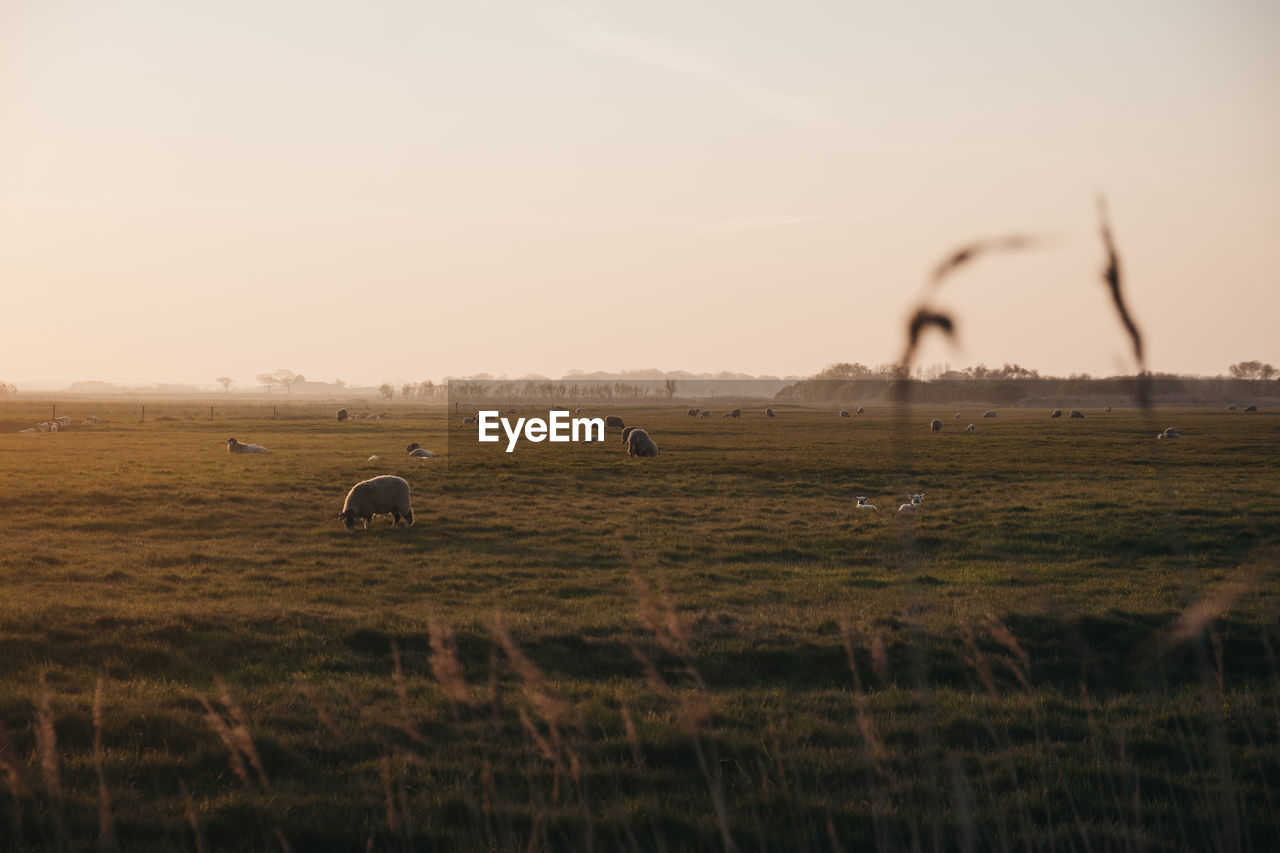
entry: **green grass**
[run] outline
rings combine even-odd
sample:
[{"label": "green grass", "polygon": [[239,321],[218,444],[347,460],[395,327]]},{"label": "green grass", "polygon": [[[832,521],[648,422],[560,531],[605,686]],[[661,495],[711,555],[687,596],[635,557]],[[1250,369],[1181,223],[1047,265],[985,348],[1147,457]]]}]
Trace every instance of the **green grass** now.
[{"label": "green grass", "polygon": [[[99,847],[99,766],[122,849],[330,849],[708,849],[731,842],[741,849],[1273,849],[1280,844],[1280,679],[1276,665],[1280,527],[1280,417],[1188,409],[1049,420],[1046,412],[1002,409],[998,419],[919,408],[902,418],[887,407],[844,421],[828,410],[746,406],[742,420],[688,419],[682,406],[616,409],[651,432],[662,451],[656,460],[629,460],[612,432],[603,446],[520,445],[513,455],[473,444],[456,414],[391,406],[384,421],[338,424],[315,404],[209,415],[207,403],[147,406],[83,405],[101,424],[57,435],[0,435],[0,725],[0,850]],[[412,483],[417,526],[345,533],[336,516],[351,484],[376,473],[399,473]],[[439,625],[452,628],[468,701],[451,701],[432,669],[441,659]],[[0,405],[0,421],[18,425],[48,418],[48,406]],[[40,677],[46,681],[56,748],[40,748]],[[233,731],[241,720],[253,748],[228,748],[204,702]],[[95,761],[94,690],[103,681],[102,761]],[[268,446],[267,456],[227,455],[229,435]],[[913,521],[894,511],[908,491],[927,495]],[[423,463],[404,457],[409,440],[445,455]],[[1155,430],[1173,423],[1186,437],[1156,443]],[[946,418],[942,435],[926,433],[932,416]],[[860,493],[882,509],[854,512]],[[1184,613],[1202,614],[1179,635]]]}]

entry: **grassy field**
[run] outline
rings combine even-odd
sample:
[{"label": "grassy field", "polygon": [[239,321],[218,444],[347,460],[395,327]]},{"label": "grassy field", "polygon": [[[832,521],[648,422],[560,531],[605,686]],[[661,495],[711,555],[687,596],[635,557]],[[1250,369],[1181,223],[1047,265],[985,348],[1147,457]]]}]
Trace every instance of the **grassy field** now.
[{"label": "grassy field", "polygon": [[[657,460],[628,459],[612,431],[603,445],[520,445],[512,455],[477,446],[458,417],[439,409],[390,408],[385,420],[339,423],[313,405],[209,414],[209,402],[150,406],[66,405],[64,414],[102,421],[58,435],[0,434],[0,850],[439,850],[1280,849],[1280,415],[1182,409],[1049,420],[1047,411],[953,411],[873,409],[844,421],[828,410],[747,407],[741,420],[689,419],[681,406],[609,410],[648,429],[662,450]],[[417,526],[346,533],[336,517],[350,485],[381,472],[403,475],[412,484]],[[3,403],[0,421],[14,426],[49,418],[48,405]],[[226,437],[267,445],[266,456],[228,455]],[[915,517],[894,511],[908,491],[926,494]],[[405,458],[410,440],[443,454],[437,461]],[[1172,424],[1184,438],[1155,442],[1155,430]],[[854,511],[854,496],[867,494],[880,511]]]}]

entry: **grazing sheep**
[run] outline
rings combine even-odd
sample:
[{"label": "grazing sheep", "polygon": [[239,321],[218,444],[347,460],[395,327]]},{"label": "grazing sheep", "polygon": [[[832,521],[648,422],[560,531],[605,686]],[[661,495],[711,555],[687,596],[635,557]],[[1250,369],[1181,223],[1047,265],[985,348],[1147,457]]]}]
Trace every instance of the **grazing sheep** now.
[{"label": "grazing sheep", "polygon": [[340,423],[344,422],[348,420],[348,414],[347,409],[343,408],[338,410],[337,415],[337,421]]},{"label": "grazing sheep", "polygon": [[709,418],[712,416],[712,412],[708,410],[704,410],[700,412],[700,418]]},{"label": "grazing sheep", "polygon": [[1111,413],[1112,411],[1112,407],[1108,404],[1107,403],[1104,407],[1104,413]]},{"label": "grazing sheep", "polygon": [[933,419],[930,423],[930,428],[932,432],[937,433],[941,433],[943,426],[942,421],[938,419]]},{"label": "grazing sheep", "polygon": [[976,428],[975,425],[971,423],[965,428],[964,433],[970,433],[974,432]]},{"label": "grazing sheep", "polygon": [[418,443],[414,442],[408,445],[406,449],[408,456],[416,458],[435,458],[436,454],[428,450],[421,448]]},{"label": "grazing sheep", "polygon": [[731,417],[736,418],[741,418],[741,409],[735,409],[730,412]]},{"label": "grazing sheep", "polygon": [[1054,419],[1062,417],[1062,410],[1059,408],[1053,410],[1050,416],[1053,420]]},{"label": "grazing sheep", "polygon": [[71,421],[69,417],[65,416],[54,418],[53,422],[58,425],[60,429],[66,429],[70,427]]},{"label": "grazing sheep", "polygon": [[628,446],[628,439],[630,434],[638,428],[635,427],[626,427],[621,434],[621,443],[624,447]]},{"label": "grazing sheep", "polygon": [[612,427],[621,429],[625,429],[625,424],[622,418],[610,415],[605,418],[605,425],[606,429]]},{"label": "grazing sheep", "polygon": [[856,414],[861,415],[865,412],[863,407],[858,407],[856,411]]},{"label": "grazing sheep", "polygon": [[627,445],[629,457],[655,457],[659,454],[657,446],[643,429],[635,429],[629,432]]},{"label": "grazing sheep", "polygon": [[1242,412],[1257,412],[1259,408],[1255,405],[1249,405],[1244,408]]},{"label": "grazing sheep", "polygon": [[391,475],[382,475],[357,483],[347,494],[342,510],[338,516],[344,523],[348,532],[354,531],[356,519],[361,519],[366,530],[374,514],[392,514],[394,524],[399,524],[402,515],[410,528],[414,524],[409,485],[403,478]]},{"label": "grazing sheep", "polygon": [[997,418],[997,412],[993,410],[989,410],[983,413],[983,418]]},{"label": "grazing sheep", "polygon": [[463,422],[464,425],[473,424],[477,423],[477,417],[473,416],[467,416],[469,417],[464,417]]},{"label": "grazing sheep", "polygon": [[1158,439],[1167,439],[1171,438],[1182,437],[1182,435],[1176,428],[1171,426],[1158,433],[1156,437]]},{"label": "grazing sheep", "polygon": [[848,410],[841,409],[839,413],[839,417],[844,418],[850,418],[851,416]]},{"label": "grazing sheep", "polygon": [[909,502],[899,506],[899,512],[908,511],[915,511],[920,505],[924,494],[909,494],[907,497]]},{"label": "grazing sheep", "polygon": [[688,411],[688,416],[695,417],[699,415],[699,408],[689,408]]},{"label": "grazing sheep", "polygon": [[857,498],[856,509],[866,509],[878,511],[878,507],[874,505],[867,503],[867,496],[858,496]]},{"label": "grazing sheep", "polygon": [[726,412],[722,414],[722,419],[727,419],[733,417],[732,412]]},{"label": "grazing sheep", "polygon": [[961,413],[957,412],[953,415],[955,420],[959,420],[961,417]]},{"label": "grazing sheep", "polygon": [[1080,410],[1076,409],[1071,409],[1069,415],[1070,419],[1084,419],[1084,414]]},{"label": "grazing sheep", "polygon": [[772,418],[776,416],[774,410],[771,408],[766,408],[765,412],[766,416]]},{"label": "grazing sheep", "polygon": [[36,425],[36,429],[40,432],[45,433],[50,432],[51,423],[47,422],[40,422]]},{"label": "grazing sheep", "polygon": [[228,452],[235,454],[258,453],[267,453],[266,448],[257,444],[244,444],[239,442],[234,438],[229,438],[227,441]]}]

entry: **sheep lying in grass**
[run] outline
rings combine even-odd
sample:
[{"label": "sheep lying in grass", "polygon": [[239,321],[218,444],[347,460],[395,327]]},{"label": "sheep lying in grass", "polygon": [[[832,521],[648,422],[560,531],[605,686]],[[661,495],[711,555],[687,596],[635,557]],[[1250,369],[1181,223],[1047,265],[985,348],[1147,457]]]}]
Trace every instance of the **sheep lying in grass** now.
[{"label": "sheep lying in grass", "polygon": [[650,458],[658,456],[658,448],[644,429],[636,429],[630,430],[627,436],[627,446],[629,457],[646,457]]},{"label": "sheep lying in grass", "polygon": [[937,433],[941,433],[943,425],[941,420],[937,419],[930,420],[930,428],[932,432]]},{"label": "sheep lying in grass", "polygon": [[345,525],[348,532],[354,531],[356,520],[362,520],[366,530],[374,514],[392,514],[393,524],[398,525],[402,516],[410,527],[414,524],[409,485],[403,478],[391,475],[382,475],[357,483],[348,493],[338,517]]},{"label": "sheep lying in grass", "polygon": [[238,442],[236,438],[229,438],[227,441],[228,452],[241,454],[252,453],[267,453],[266,447],[256,444],[245,444]]},{"label": "sheep lying in grass", "polygon": [[1171,426],[1158,433],[1156,437],[1158,439],[1167,439],[1171,438],[1182,437],[1182,435],[1177,428]]},{"label": "sheep lying in grass", "polygon": [[735,409],[730,412],[731,417],[736,418],[741,418],[741,409]]},{"label": "sheep lying in grass", "polygon": [[844,418],[850,418],[851,416],[848,410],[841,409],[839,413],[839,417]]},{"label": "sheep lying in grass", "polygon": [[1084,414],[1080,410],[1076,409],[1071,409],[1069,416],[1072,419],[1084,419]]},{"label": "sheep lying in grass", "polygon": [[866,509],[879,511],[877,506],[867,503],[867,496],[858,496],[856,499],[856,509]]},{"label": "sheep lying in grass", "polygon": [[1053,410],[1050,416],[1053,420],[1054,419],[1062,417],[1062,410],[1059,408]]},{"label": "sheep lying in grass", "polygon": [[914,512],[920,505],[924,494],[910,494],[907,496],[909,502],[900,505],[899,512],[907,511]]},{"label": "sheep lying in grass", "polygon": [[766,408],[765,412],[766,416],[772,418],[776,416],[774,410],[771,408]]},{"label": "sheep lying in grass", "polygon": [[965,428],[964,433],[974,433],[976,428],[974,424],[971,423]]},{"label": "sheep lying in grass", "polygon": [[983,418],[997,418],[997,412],[993,410],[989,410],[983,413]]},{"label": "sheep lying in grass", "polygon": [[605,418],[605,428],[612,428],[625,429],[625,424],[622,418],[618,416],[614,416],[610,415]]},{"label": "sheep lying in grass", "polygon": [[408,456],[416,458],[435,458],[436,454],[428,450],[422,448],[416,441],[407,446],[406,451]]},{"label": "sheep lying in grass", "polygon": [[474,416],[468,416],[463,418],[463,424],[465,425],[474,424],[478,422],[478,418]]},{"label": "sheep lying in grass", "polygon": [[1249,412],[1253,412],[1257,413],[1258,409],[1257,405],[1248,405],[1242,410],[1247,413]]}]

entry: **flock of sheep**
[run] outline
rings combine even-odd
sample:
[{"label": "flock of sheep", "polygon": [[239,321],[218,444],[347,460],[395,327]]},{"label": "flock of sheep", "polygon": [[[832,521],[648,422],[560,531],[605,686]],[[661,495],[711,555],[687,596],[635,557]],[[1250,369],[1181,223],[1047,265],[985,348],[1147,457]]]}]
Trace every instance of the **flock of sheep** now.
[{"label": "flock of sheep", "polygon": [[[63,416],[54,418],[50,421],[40,422],[33,427],[22,429],[19,433],[56,433],[71,428],[71,418]],[[98,418],[94,416],[88,416],[80,422],[79,426],[91,426],[98,423]]]}]

